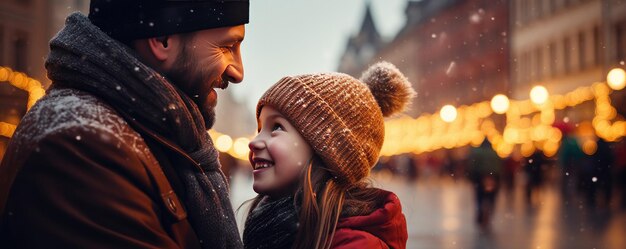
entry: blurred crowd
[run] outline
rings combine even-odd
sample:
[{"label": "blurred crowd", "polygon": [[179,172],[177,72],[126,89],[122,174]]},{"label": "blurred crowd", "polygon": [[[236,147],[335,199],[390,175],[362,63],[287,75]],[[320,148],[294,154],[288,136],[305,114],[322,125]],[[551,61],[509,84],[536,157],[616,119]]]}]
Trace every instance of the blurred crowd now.
[{"label": "blurred crowd", "polygon": [[518,151],[505,158],[500,158],[493,149],[491,145],[486,139],[480,146],[439,151],[418,155],[403,155],[381,159],[374,170],[378,172],[389,172],[395,175],[404,177],[410,183],[437,178],[447,178],[456,181],[470,181],[474,188],[476,204],[476,223],[482,227],[488,227],[490,216],[493,212],[499,191],[503,191],[510,196],[515,186],[522,186],[526,201],[531,206],[540,204],[542,191],[549,185],[559,186],[564,206],[578,206],[583,205],[590,210],[626,210],[626,140],[610,143],[596,137],[595,150],[590,153],[584,153],[578,139],[568,134],[564,134],[559,150],[554,156],[548,157],[540,150],[536,150],[528,156],[523,156]]}]

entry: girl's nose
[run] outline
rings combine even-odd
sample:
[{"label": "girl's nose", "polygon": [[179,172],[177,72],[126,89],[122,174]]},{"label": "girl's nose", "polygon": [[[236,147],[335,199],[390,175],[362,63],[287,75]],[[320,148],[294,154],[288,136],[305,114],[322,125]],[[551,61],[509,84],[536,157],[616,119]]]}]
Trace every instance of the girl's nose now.
[{"label": "girl's nose", "polygon": [[251,151],[256,151],[261,150],[265,148],[265,143],[259,139],[258,138],[258,137],[254,139],[249,143],[249,147]]}]

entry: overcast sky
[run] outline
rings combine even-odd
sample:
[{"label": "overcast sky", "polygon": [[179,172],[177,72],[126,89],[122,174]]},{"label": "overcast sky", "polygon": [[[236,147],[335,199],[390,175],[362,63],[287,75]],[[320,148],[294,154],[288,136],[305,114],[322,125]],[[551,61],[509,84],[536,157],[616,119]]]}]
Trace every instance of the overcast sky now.
[{"label": "overcast sky", "polygon": [[[242,48],[243,59],[245,70],[244,81],[240,84],[230,86],[226,91],[232,91],[238,100],[245,103],[252,114],[256,103],[264,91],[283,76],[306,73],[335,71],[340,57],[344,51],[348,38],[359,30],[363,16],[367,0],[250,0],[250,22],[246,27],[246,36]],[[405,22],[404,9],[408,0],[370,0],[375,23],[384,38],[391,39]]]}]

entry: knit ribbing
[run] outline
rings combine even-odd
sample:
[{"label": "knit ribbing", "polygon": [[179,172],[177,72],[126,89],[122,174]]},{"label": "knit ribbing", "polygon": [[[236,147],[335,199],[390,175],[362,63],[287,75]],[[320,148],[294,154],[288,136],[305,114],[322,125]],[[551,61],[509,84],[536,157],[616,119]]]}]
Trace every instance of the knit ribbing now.
[{"label": "knit ribbing", "polygon": [[326,165],[341,182],[353,183],[362,179],[369,174],[369,169],[376,163],[384,138],[384,123],[381,111],[366,85],[350,76],[343,74],[312,74],[283,78],[266,92],[257,105],[257,118],[263,106],[269,105],[275,108],[289,120],[322,159]]}]

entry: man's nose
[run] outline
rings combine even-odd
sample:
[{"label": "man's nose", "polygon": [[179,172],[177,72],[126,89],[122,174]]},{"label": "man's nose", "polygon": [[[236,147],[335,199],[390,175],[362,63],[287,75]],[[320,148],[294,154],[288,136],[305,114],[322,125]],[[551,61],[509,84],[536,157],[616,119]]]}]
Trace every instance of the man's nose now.
[{"label": "man's nose", "polygon": [[225,79],[232,83],[239,83],[243,81],[244,75],[244,70],[242,61],[240,55],[237,55],[233,63],[229,64],[226,69],[224,73],[225,75]]}]

